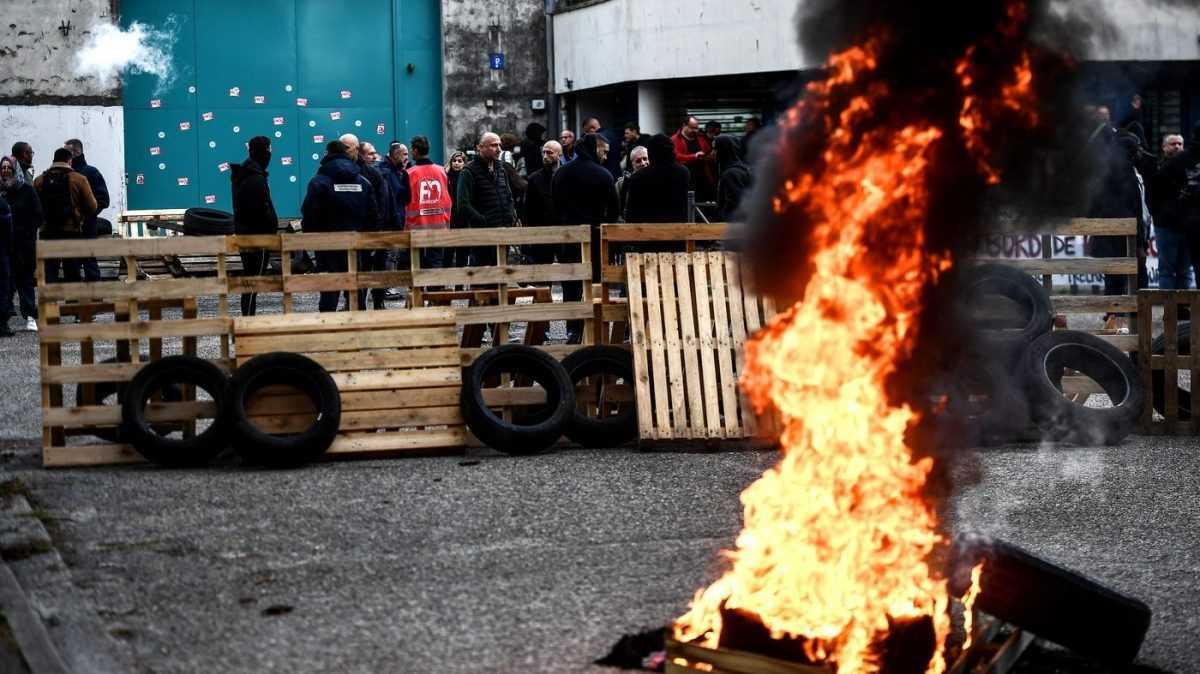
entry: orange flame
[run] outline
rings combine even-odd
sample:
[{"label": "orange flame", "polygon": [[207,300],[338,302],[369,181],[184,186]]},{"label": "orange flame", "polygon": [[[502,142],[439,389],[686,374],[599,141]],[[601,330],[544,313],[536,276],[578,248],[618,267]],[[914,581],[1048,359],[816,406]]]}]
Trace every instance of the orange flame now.
[{"label": "orange flame", "polygon": [[[801,638],[810,661],[835,666],[839,674],[879,671],[877,647],[892,621],[930,617],[938,646],[926,672],[936,674],[945,671],[944,645],[951,628],[947,584],[927,561],[941,540],[936,512],[922,493],[934,464],[931,458],[915,460],[904,433],[918,418],[914,409],[890,400],[884,384],[914,347],[924,291],[952,266],[948,257],[926,252],[924,225],[930,200],[927,184],[936,145],[949,134],[960,132],[986,180],[999,180],[980,132],[996,103],[971,93],[975,83],[969,51],[956,70],[965,91],[961,128],[943,129],[932,123],[891,128],[871,123],[888,94],[886,84],[861,85],[860,78],[878,67],[876,42],[831,56],[828,79],[808,85],[807,96],[784,116],[785,129],[808,123],[828,135],[822,167],[802,167],[773,201],[777,213],[800,207],[811,224],[812,272],[803,297],[747,344],[744,386],[758,409],[774,406],[783,416],[783,458],[742,494],[744,525],[729,556],[731,567],[718,581],[698,592],[690,608],[674,625],[675,639],[716,647],[722,631],[721,607],[754,613],[775,639]],[[1019,108],[1032,90],[1028,58],[1005,96]],[[888,241],[888,259],[868,249],[877,241]],[[837,93],[850,102],[834,114],[829,100]]]},{"label": "orange flame", "polygon": [[974,634],[974,604],[981,590],[981,578],[985,561],[981,561],[972,569],[971,578],[971,585],[962,600],[964,611],[964,630],[966,635],[962,648],[964,652],[972,646]]}]

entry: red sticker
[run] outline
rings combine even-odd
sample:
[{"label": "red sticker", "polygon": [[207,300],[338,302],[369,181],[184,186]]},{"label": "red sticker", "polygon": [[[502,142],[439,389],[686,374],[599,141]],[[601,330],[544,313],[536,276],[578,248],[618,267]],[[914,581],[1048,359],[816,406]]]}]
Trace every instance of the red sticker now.
[{"label": "red sticker", "polygon": [[306,107],[308,104],[308,98],[296,98],[296,105],[300,107]]},{"label": "red sticker", "polygon": [[161,151],[160,147],[155,146],[149,148],[150,155],[155,156],[160,155]]},{"label": "red sticker", "polygon": [[340,93],[340,97],[343,99],[350,99],[351,97],[351,91],[347,90],[342,90]]},{"label": "red sticker", "polygon": [[318,144],[324,142],[325,138],[323,135],[314,135],[313,138],[313,142]]},{"label": "red sticker", "polygon": [[214,114],[211,112],[204,112],[206,113],[202,113],[202,120],[205,121],[210,121],[214,118]]},{"label": "red sticker", "polygon": [[185,121],[179,123],[179,127],[181,131],[185,131],[190,130],[191,126],[190,122]]},{"label": "red sticker", "polygon": [[339,111],[335,111],[330,113],[330,118],[335,121],[340,120],[343,114]]},{"label": "red sticker", "polygon": [[238,97],[240,94],[240,87],[233,87],[229,89],[229,96],[234,97]]},{"label": "red sticker", "polygon": [[186,177],[182,177],[177,179],[177,182],[179,186],[187,186],[189,183],[189,179]]},{"label": "red sticker", "polygon": [[289,166],[293,164],[293,158],[289,156],[281,157],[281,165],[285,166]]},{"label": "red sticker", "polygon": [[227,162],[223,162],[217,165],[220,172],[224,172],[230,170],[230,164]]},{"label": "red sticker", "polygon": [[274,117],[273,120],[273,124],[277,126],[282,126],[285,122],[285,118],[283,117]]},{"label": "red sticker", "polygon": [[264,104],[265,102],[265,96],[259,95],[253,96],[253,100],[255,104]]},{"label": "red sticker", "polygon": [[135,184],[140,185],[145,185],[145,177],[143,173],[138,173],[135,177]]},{"label": "red sticker", "polygon": [[216,195],[204,195],[204,202],[207,204],[212,204],[216,202]]},{"label": "red sticker", "polygon": [[377,124],[376,129],[376,133],[381,136],[385,134],[385,128],[386,130],[385,124],[381,122]]},{"label": "red sticker", "polygon": [[161,106],[161,100],[159,99],[154,99],[150,100],[150,107],[153,108],[160,108]]}]

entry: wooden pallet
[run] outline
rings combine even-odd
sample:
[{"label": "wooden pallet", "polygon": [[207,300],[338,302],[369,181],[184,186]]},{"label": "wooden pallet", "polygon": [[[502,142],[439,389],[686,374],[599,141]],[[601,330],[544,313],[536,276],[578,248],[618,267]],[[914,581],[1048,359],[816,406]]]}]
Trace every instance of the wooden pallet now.
[{"label": "wooden pallet", "polygon": [[[1200,344],[1200,290],[1143,290],[1138,293],[1138,315],[1139,321],[1137,362],[1143,385],[1147,393],[1139,425],[1139,432],[1156,435],[1200,435],[1200,417],[1194,403],[1187,408],[1182,408],[1178,397],[1180,374],[1189,372],[1191,385],[1200,380],[1200,360],[1192,353],[1183,356],[1178,353],[1178,340],[1180,336],[1180,308],[1188,309],[1191,315],[1189,340],[1191,345]],[[1154,355],[1151,347],[1156,336],[1151,316],[1156,308],[1162,308],[1163,317],[1161,334],[1164,339],[1164,354]],[[1163,385],[1162,395],[1163,415],[1157,415],[1154,409],[1154,373],[1162,373]]]},{"label": "wooden pallet", "polygon": [[[239,366],[255,355],[276,351],[304,353],[327,369],[337,383],[343,400],[340,433],[328,453],[335,455],[355,455],[438,449],[461,450],[467,437],[460,410],[461,369],[454,310],[440,308],[243,317],[234,320],[235,350]],[[301,431],[311,423],[312,409],[307,399],[293,392],[274,390],[252,400],[248,411],[259,426],[272,432]]]},{"label": "wooden pallet", "polygon": [[731,253],[690,253],[632,253],[627,256],[629,295],[640,441],[647,442],[767,438],[777,429],[773,419],[757,417],[738,385],[746,340],[775,314],[770,298],[760,298],[743,285],[739,255]]}]

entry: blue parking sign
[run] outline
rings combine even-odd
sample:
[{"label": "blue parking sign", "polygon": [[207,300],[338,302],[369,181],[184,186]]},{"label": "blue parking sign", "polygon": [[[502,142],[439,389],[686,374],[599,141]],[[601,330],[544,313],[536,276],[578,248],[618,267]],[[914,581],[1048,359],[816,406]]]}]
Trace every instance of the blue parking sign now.
[{"label": "blue parking sign", "polygon": [[505,68],[505,58],[504,54],[494,53],[490,55],[490,68],[493,70],[500,70]]}]

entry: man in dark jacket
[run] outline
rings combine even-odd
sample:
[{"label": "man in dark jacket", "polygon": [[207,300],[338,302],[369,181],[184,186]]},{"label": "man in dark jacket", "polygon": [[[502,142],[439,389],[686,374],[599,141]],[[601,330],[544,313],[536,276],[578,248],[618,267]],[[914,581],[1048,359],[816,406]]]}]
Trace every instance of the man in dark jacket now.
[{"label": "man in dark jacket", "polygon": [[[51,166],[34,180],[34,187],[39,197],[45,222],[41,235],[41,239],[81,239],[85,221],[97,212],[98,206],[87,179],[71,167],[72,154],[67,148],[58,148],[54,154]],[[46,277],[49,282],[79,282],[82,259],[78,258],[46,260]]]},{"label": "man in dark jacket", "polygon": [[735,216],[743,195],[751,187],[752,179],[750,167],[743,159],[740,141],[728,135],[722,135],[717,137],[714,143],[720,177],[717,190],[717,219],[729,223]]},{"label": "man in dark jacket", "polygon": [[1159,168],[1151,178],[1150,191],[1150,202],[1158,254],[1158,280],[1160,289],[1186,289],[1190,286],[1189,275],[1190,267],[1187,234],[1183,220],[1181,197],[1186,186],[1186,175],[1173,161],[1184,152],[1183,135],[1171,134],[1164,138]]},{"label": "man in dark jacket", "polygon": [[11,210],[7,201],[0,195],[0,337],[10,337],[14,335],[9,326],[9,317],[12,312],[11,258],[13,222]]},{"label": "man in dark jacket", "polygon": [[[560,143],[556,141],[546,141],[541,150],[542,168],[531,173],[528,177],[528,186],[526,195],[524,223],[528,226],[545,226],[557,224],[552,187],[553,178],[558,169],[562,151]],[[551,244],[525,246],[524,251],[535,264],[551,264],[562,251],[563,246]]]},{"label": "man in dark jacket", "polygon": [[[376,164],[378,156],[372,144],[363,141],[360,146],[356,161],[362,174],[371,184],[375,203],[376,221],[362,228],[363,231],[400,231],[403,226],[403,220],[397,221],[397,214],[395,210],[395,198],[389,182]],[[373,249],[358,252],[358,271],[386,271],[387,265],[388,249]],[[370,291],[374,309],[385,309],[385,289],[376,287]],[[367,289],[360,289],[358,293],[359,307],[365,307]]]},{"label": "man in dark jacket", "polygon": [[1200,283],[1200,121],[1193,126],[1190,146],[1168,161],[1159,172],[1156,184],[1162,195],[1156,199],[1165,198],[1173,196],[1177,200],[1176,211],[1177,222],[1186,234],[1191,264],[1197,275],[1197,283]]},{"label": "man in dark jacket", "polygon": [[538,122],[533,122],[526,126],[524,137],[519,144],[520,149],[518,163],[522,176],[529,176],[541,168],[541,152],[544,145],[544,139],[546,128]]},{"label": "man in dark jacket", "polygon": [[607,142],[609,151],[605,159],[600,164],[608,170],[615,180],[622,175],[620,164],[623,150],[622,146],[623,136],[604,127],[601,121],[597,118],[589,118],[582,127],[585,134],[596,134]]},{"label": "man in dark jacket", "polygon": [[32,184],[28,181],[16,157],[0,157],[0,194],[10,205],[13,215],[13,231],[11,260],[12,268],[12,283],[19,299],[19,307],[26,324],[26,330],[37,331],[36,272],[36,248],[39,232],[43,224],[43,218],[40,200]]},{"label": "man in dark jacket", "polygon": [[[109,207],[110,199],[105,180],[97,168],[88,164],[83,153],[83,143],[78,139],[70,139],[64,142],[64,147],[71,151],[72,157],[71,163],[73,168],[87,179],[97,204],[96,210],[84,223],[82,234],[84,238],[95,239],[98,235],[97,221],[99,212]],[[83,265],[83,273],[86,281],[93,282],[100,280],[100,272],[96,258],[85,258]]]},{"label": "man in dark jacket", "polygon": [[[374,194],[370,182],[362,175],[358,166],[348,153],[345,145],[340,141],[331,141],[327,146],[327,152],[316,175],[310,181],[301,207],[302,217],[301,227],[304,232],[357,232],[366,223],[376,222],[377,217]],[[321,273],[345,273],[348,269],[346,251],[318,251],[315,256],[318,268]],[[336,311],[343,291],[322,291],[320,295],[319,308],[321,312]]]},{"label": "man in dark jacket", "polygon": [[34,151],[29,143],[23,141],[19,141],[12,146],[12,154],[18,161],[21,169],[24,173],[27,182],[31,185],[36,176],[33,164]]},{"label": "man in dark jacket", "polygon": [[675,161],[675,147],[671,139],[662,134],[655,134],[648,143],[650,166],[628,177],[626,188],[627,198],[625,221],[632,223],[680,223],[688,221],[688,199],[689,175],[687,169]]},{"label": "man in dark jacket", "polygon": [[[265,136],[256,136],[248,142],[248,157],[240,164],[231,164],[231,186],[235,233],[241,235],[274,235],[278,229],[278,219],[269,188],[267,167],[272,157],[271,140]],[[267,250],[242,250],[240,254],[244,276],[257,277],[267,275],[269,256]],[[256,313],[256,293],[243,293],[241,297],[241,315],[250,316]]]},{"label": "man in dark jacket", "polygon": [[[485,228],[510,227],[515,223],[514,201],[507,173],[500,164],[501,142],[497,134],[489,132],[483,134],[477,147],[477,155],[464,169],[459,181],[454,210],[459,222],[457,227]],[[495,246],[476,247],[472,252],[472,266],[491,266],[496,264]]]},{"label": "man in dark jacket", "polygon": [[[577,225],[586,224],[591,226],[592,282],[598,281],[602,264],[599,248],[600,239],[599,232],[600,224],[616,222],[619,209],[618,200],[613,177],[603,165],[609,148],[608,144],[599,134],[588,134],[576,143],[576,160],[559,169],[552,181],[556,219],[560,225]],[[563,297],[566,302],[579,301],[582,297],[582,282],[563,282]],[[577,343],[581,336],[582,321],[568,321],[568,338],[571,343]],[[576,246],[568,246],[564,250],[559,262],[581,262],[580,253]]]}]

